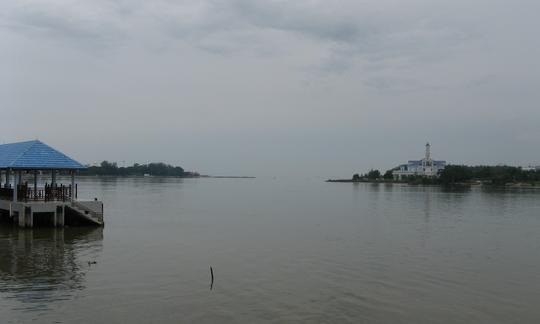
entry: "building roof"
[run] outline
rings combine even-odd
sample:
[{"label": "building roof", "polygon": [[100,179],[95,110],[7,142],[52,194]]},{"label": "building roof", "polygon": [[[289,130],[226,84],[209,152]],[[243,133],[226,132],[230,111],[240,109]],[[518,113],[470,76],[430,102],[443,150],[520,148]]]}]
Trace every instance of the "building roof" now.
[{"label": "building roof", "polygon": [[86,167],[62,153],[54,149],[38,140],[32,140],[34,141],[29,141],[14,143],[0,145],[0,169],[36,169],[40,170],[55,169],[85,169]]}]

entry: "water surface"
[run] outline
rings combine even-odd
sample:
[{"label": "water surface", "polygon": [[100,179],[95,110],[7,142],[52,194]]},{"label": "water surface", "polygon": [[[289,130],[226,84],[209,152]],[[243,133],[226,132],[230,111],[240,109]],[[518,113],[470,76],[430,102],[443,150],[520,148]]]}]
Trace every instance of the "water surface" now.
[{"label": "water surface", "polygon": [[[438,187],[419,187],[398,185],[325,183],[318,179],[196,179],[151,178],[83,178],[79,184],[80,195],[104,200],[106,225],[103,229],[81,228],[20,230],[3,225],[0,229],[0,323],[57,322],[111,323],[246,322],[458,323],[540,323],[540,190],[489,190],[478,188],[448,191]],[[215,284],[210,291],[210,265],[214,268]]]}]

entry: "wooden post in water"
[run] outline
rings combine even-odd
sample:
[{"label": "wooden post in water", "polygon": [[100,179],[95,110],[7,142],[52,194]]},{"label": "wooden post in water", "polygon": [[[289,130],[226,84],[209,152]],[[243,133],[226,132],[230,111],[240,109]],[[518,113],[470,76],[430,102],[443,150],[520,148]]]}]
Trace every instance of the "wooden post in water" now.
[{"label": "wooden post in water", "polygon": [[214,280],[213,268],[211,267],[210,266],[211,280],[210,290],[212,290],[213,286]]}]

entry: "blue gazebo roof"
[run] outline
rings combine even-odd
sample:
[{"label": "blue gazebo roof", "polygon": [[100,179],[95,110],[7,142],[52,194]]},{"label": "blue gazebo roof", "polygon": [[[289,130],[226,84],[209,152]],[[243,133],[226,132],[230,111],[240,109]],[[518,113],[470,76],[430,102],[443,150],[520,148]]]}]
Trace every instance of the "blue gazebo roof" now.
[{"label": "blue gazebo roof", "polygon": [[55,169],[85,169],[86,167],[62,153],[54,149],[38,140],[32,140],[34,141],[29,141],[14,143],[0,145],[0,169],[36,169],[40,170]]}]

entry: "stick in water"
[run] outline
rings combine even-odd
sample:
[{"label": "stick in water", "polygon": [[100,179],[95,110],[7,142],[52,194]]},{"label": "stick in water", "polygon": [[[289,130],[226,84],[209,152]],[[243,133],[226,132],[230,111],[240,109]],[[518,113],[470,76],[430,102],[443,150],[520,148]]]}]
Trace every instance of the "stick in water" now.
[{"label": "stick in water", "polygon": [[210,267],[211,279],[210,291],[211,289],[212,291],[214,280],[214,276],[212,267]]}]

